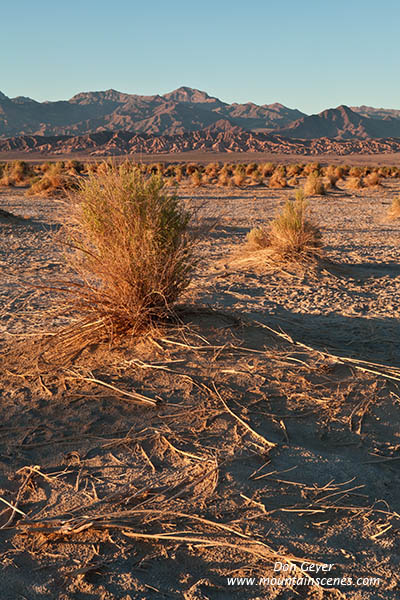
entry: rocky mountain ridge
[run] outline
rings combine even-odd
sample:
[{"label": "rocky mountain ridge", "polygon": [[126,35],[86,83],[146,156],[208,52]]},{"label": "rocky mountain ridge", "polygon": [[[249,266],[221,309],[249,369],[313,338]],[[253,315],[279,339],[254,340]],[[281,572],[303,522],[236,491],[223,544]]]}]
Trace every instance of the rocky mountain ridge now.
[{"label": "rocky mountain ridge", "polygon": [[266,152],[280,154],[315,155],[328,154],[346,155],[400,152],[400,138],[357,140],[336,140],[325,138],[306,140],[290,139],[278,135],[246,131],[239,127],[230,125],[226,120],[222,120],[202,130],[167,136],[159,136],[119,131],[115,132],[104,131],[80,136],[21,136],[0,140],[0,151],[3,155],[21,153],[33,156],[47,155],[64,156],[70,155],[95,156],[111,156],[137,154],[172,154],[192,151],[207,152]]},{"label": "rocky mountain ridge", "polygon": [[396,138],[400,138],[400,109],[381,109],[365,106],[351,108],[344,105],[326,110],[314,115],[307,115],[296,109],[290,109],[279,103],[259,105],[251,102],[228,104],[202,91],[184,86],[166,94],[148,96],[122,93],[112,89],[104,91],[79,93],[67,101],[39,102],[24,96],[9,98],[0,91],[0,151],[7,152],[12,149],[24,152],[44,152],[62,154],[73,152],[86,152],[97,154],[121,154],[137,152],[180,152],[188,150],[223,151],[271,151],[303,153],[310,153],[335,151],[339,153],[380,151],[398,151]]},{"label": "rocky mountain ridge", "polygon": [[148,96],[122,93],[112,89],[105,91],[79,93],[67,101],[49,102],[41,103],[26,97],[9,98],[0,92],[0,138],[22,135],[78,135],[102,131],[123,131],[161,135],[172,135],[202,129],[216,122],[222,118],[228,120],[233,125],[238,125],[248,130],[271,130],[288,125],[294,120],[305,115],[301,111],[290,109],[278,103],[260,106],[253,103],[241,104],[227,104],[199,90],[182,87],[162,96],[158,95]]}]

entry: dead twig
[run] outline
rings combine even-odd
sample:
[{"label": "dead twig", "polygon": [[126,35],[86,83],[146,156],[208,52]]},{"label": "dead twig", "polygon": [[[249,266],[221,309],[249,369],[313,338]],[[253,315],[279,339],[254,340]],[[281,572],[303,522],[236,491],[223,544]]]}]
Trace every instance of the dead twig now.
[{"label": "dead twig", "polygon": [[254,430],[242,419],[231,410],[223,399],[215,385],[213,381],[213,386],[215,393],[227,412],[241,424],[247,431],[251,433],[251,435],[265,446],[272,448],[277,446],[277,444],[268,440],[263,436]]}]

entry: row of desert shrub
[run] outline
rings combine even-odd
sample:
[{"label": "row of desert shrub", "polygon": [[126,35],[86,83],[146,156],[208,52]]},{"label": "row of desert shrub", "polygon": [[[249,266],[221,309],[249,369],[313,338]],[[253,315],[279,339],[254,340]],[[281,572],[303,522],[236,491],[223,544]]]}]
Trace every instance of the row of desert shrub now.
[{"label": "row of desert shrub", "polygon": [[[318,163],[284,165],[271,163],[252,163],[244,164],[238,163],[209,163],[205,165],[194,163],[165,164],[161,163],[147,164],[138,165],[143,173],[158,174],[166,178],[170,185],[186,183],[194,187],[199,187],[209,184],[225,187],[242,187],[262,184],[272,188],[298,187],[299,178],[311,178],[309,189],[335,188],[339,181],[354,177],[363,178],[362,187],[378,185],[383,177],[400,177],[400,170],[396,167],[352,167],[344,165],[323,167]],[[103,167],[94,165],[90,166],[94,170]]]},{"label": "row of desert shrub", "polygon": [[[352,167],[345,165],[336,165],[322,166],[319,162],[302,163],[287,165],[269,163],[209,163],[204,165],[196,163],[136,163],[126,160],[119,164],[126,170],[135,169],[146,175],[156,174],[165,178],[168,186],[184,183],[194,187],[200,187],[206,185],[217,185],[223,187],[242,187],[264,185],[273,189],[294,188],[298,187],[301,178],[306,178],[305,190],[307,195],[324,194],[327,190],[336,188],[339,182],[341,186],[355,190],[365,187],[379,186],[384,178],[400,177],[400,169],[396,167]],[[46,162],[41,164],[16,161],[0,165],[0,185],[30,186],[32,194],[49,195],[73,187],[81,176],[86,177],[93,173],[102,173],[113,166],[111,162],[83,162],[75,160],[68,161]]]},{"label": "row of desert shrub", "polygon": [[85,165],[77,160],[37,163],[30,163],[20,160],[16,161],[0,164],[0,186],[20,186],[25,187],[30,186],[33,193],[45,193],[49,190],[50,192],[55,190],[69,188],[68,184],[73,177],[85,172]]},{"label": "row of desert shrub", "polygon": [[14,186],[23,184],[31,179],[35,175],[34,171],[30,165],[24,161],[17,160],[10,163],[6,163],[0,166],[0,185],[5,186]]}]

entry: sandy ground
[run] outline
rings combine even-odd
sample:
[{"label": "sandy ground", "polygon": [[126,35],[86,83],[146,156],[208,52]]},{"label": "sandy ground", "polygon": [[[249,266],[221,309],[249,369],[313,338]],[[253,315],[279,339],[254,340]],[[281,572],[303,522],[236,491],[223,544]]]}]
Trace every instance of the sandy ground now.
[{"label": "sandy ground", "polygon": [[[69,276],[61,249],[55,242],[61,218],[60,204],[54,199],[28,198],[22,190],[0,190],[0,206],[17,217],[0,217],[1,312],[0,493],[0,600],[182,598],[186,600],[332,598],[391,600],[399,596],[400,459],[400,356],[399,341],[400,281],[400,223],[387,220],[387,210],[400,185],[386,180],[383,188],[352,193],[340,190],[310,200],[313,219],[321,225],[327,260],[319,269],[278,270],[264,264],[261,254],[249,255],[243,249],[246,234],[253,225],[267,223],[292,191],[256,187],[247,189],[183,188],[179,191],[186,204],[197,208],[200,225],[212,228],[199,242],[200,263],[186,299],[185,326],[169,328],[135,346],[129,339],[111,349],[94,349],[56,366],[34,356],[38,334],[55,333],[73,317],[58,312],[55,293],[38,288],[41,284],[52,285]],[[259,579],[277,576],[281,564],[291,568],[290,577],[321,576],[343,579],[321,585],[292,585]],[[330,564],[329,571],[307,571],[317,564]],[[144,405],[135,392],[153,403]]]}]

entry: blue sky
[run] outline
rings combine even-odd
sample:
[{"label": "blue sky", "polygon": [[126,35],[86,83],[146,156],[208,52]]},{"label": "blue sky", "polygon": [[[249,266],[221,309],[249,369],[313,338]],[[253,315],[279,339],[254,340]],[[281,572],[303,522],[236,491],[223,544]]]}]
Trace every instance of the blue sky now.
[{"label": "blue sky", "polygon": [[252,101],[258,104],[277,102],[311,113],[342,104],[400,108],[400,4],[398,0],[302,0],[240,0],[186,0],[147,0],[140,2],[133,0],[69,0],[65,2],[42,0],[21,0],[2,4],[0,31],[0,90],[8,96],[26,95],[40,101],[67,99],[78,92],[113,88],[123,92],[143,94],[165,93],[183,85],[201,89],[228,102]]}]

